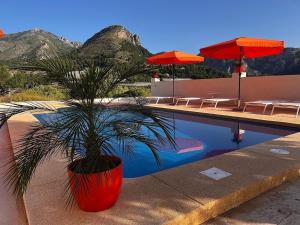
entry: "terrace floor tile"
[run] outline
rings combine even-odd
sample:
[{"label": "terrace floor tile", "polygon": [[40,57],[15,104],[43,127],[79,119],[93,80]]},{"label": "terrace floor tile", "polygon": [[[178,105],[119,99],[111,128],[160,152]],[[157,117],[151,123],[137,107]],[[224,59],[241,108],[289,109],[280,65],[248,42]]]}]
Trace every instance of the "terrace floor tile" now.
[{"label": "terrace floor tile", "polygon": [[[289,160],[280,159],[275,157],[270,157],[259,153],[240,150],[196,162],[195,162],[160,172],[153,175],[155,177],[170,186],[174,188],[181,193],[194,199],[204,205],[212,201],[225,197],[225,196],[240,190],[257,182],[265,180],[269,177],[282,171],[286,171],[296,166],[300,166],[297,162]],[[214,180],[203,175],[199,172],[211,168],[216,167],[232,174],[232,175],[220,180]]]},{"label": "terrace floor tile", "polygon": [[161,182],[150,176],[134,179],[125,179],[120,198],[115,206],[106,211],[94,213],[90,213],[79,210],[77,206],[71,209],[66,209],[66,202],[62,194],[64,190],[64,183],[61,181],[53,182],[42,185],[31,185],[24,198],[28,214],[30,225],[38,225],[61,224],[67,225],[82,224],[102,224],[113,225],[117,224],[124,225],[161,224],[171,219],[185,214],[193,209],[198,207],[199,203],[187,197]]}]

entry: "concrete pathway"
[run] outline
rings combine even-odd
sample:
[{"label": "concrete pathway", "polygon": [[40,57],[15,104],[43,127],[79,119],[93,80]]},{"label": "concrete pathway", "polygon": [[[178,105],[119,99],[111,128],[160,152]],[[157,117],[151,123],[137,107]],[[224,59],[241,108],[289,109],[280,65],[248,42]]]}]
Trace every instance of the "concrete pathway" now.
[{"label": "concrete pathway", "polygon": [[237,208],[233,209],[211,221],[204,223],[204,225],[300,225],[300,178],[295,181],[284,184],[279,187],[243,204]]}]

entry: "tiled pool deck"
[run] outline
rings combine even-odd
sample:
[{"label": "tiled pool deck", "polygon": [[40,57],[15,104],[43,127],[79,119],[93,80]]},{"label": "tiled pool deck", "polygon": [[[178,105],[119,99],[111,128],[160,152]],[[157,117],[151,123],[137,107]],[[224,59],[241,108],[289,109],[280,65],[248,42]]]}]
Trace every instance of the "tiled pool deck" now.
[{"label": "tiled pool deck", "polygon": [[[39,167],[24,197],[24,201],[28,220],[30,225],[49,225],[104,224],[118,224],[122,225],[129,224],[166,224],[170,225],[199,224],[224,212],[239,205],[244,202],[257,196],[262,193],[279,185],[286,181],[294,179],[300,175],[300,132],[291,135],[236,151],[188,164],[140,178],[124,179],[123,189],[119,200],[115,206],[107,211],[96,213],[88,213],[80,211],[77,207],[66,209],[64,200],[62,195],[66,179],[66,164],[61,157],[57,156]],[[234,112],[227,109],[196,108],[176,107],[168,105],[153,105],[149,107],[157,107],[172,110],[180,110],[195,113],[225,117],[231,117],[300,127],[300,118],[296,119],[293,115],[286,115],[276,114],[275,116],[261,115],[252,112],[248,113]],[[29,125],[38,121],[30,114],[24,114],[13,117],[8,123],[9,130],[13,148],[15,148],[17,139],[27,130]],[[199,172],[215,166],[232,174],[232,175],[223,179],[216,181],[204,176]],[[290,155],[277,155],[268,151],[273,148],[283,148],[289,151]]]}]

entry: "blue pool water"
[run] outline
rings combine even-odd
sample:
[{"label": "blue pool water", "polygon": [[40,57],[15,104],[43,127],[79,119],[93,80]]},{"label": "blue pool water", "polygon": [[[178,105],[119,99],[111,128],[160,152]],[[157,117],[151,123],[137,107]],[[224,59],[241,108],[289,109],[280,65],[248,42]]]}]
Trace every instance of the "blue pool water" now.
[{"label": "blue pool water", "polygon": [[[169,118],[172,122],[175,128],[173,135],[176,141],[177,145],[176,149],[166,145],[161,147],[158,153],[161,161],[160,165],[157,164],[150,150],[147,149],[144,144],[138,143],[134,144],[135,154],[127,155],[122,154],[122,151],[116,151],[116,154],[120,156],[123,160],[124,177],[128,178],[139,177],[184,164],[196,161],[228,152],[274,139],[291,134],[298,130],[274,126],[270,126],[253,123],[239,121],[219,119],[188,114],[178,113],[170,113]],[[51,120],[51,114],[37,114],[36,117],[42,122],[45,120]]]}]

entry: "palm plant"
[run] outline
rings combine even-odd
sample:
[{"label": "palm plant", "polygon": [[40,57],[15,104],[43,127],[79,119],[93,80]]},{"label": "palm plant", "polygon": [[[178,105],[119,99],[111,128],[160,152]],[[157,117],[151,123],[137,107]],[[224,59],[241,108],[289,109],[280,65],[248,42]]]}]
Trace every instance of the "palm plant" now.
[{"label": "palm plant", "polygon": [[141,99],[136,99],[133,104],[126,104],[111,106],[111,100],[104,98],[125,79],[148,72],[149,68],[142,64],[109,66],[101,64],[97,61],[81,61],[68,57],[53,57],[37,62],[25,69],[44,71],[50,79],[69,90],[71,100],[65,102],[66,107],[62,109],[56,109],[45,103],[29,102],[21,104],[12,102],[7,109],[0,109],[0,127],[13,115],[27,111],[39,110],[52,112],[52,119],[33,124],[26,134],[19,142],[18,148],[12,163],[7,172],[7,181],[13,189],[17,197],[22,197],[38,165],[55,154],[62,153],[68,161],[68,168],[73,172],[80,174],[84,181],[78,180],[75,175],[66,187],[66,193],[71,193],[68,197],[68,203],[72,203],[75,195],[83,191],[88,193],[90,188],[88,174],[104,173],[117,166],[121,162],[107,157],[115,156],[117,151],[121,150],[125,154],[135,153],[134,144],[141,141],[153,154],[159,165],[158,147],[166,142],[171,143],[174,147],[174,141],[172,137],[172,127],[165,113],[153,111],[145,107]]}]

